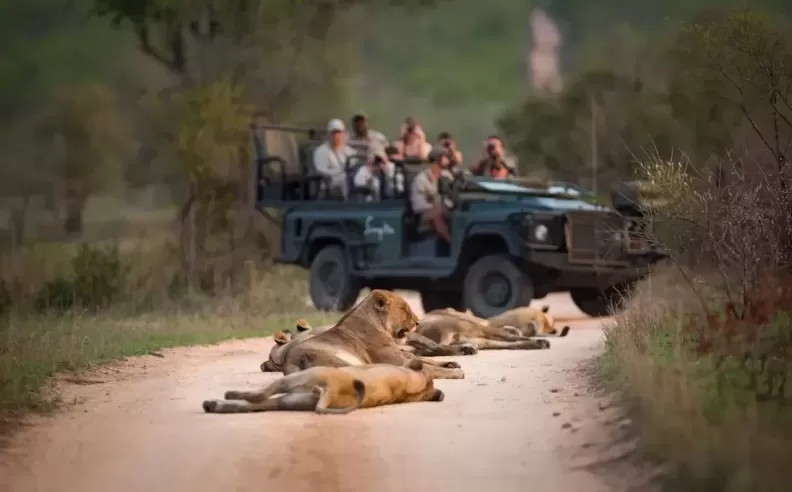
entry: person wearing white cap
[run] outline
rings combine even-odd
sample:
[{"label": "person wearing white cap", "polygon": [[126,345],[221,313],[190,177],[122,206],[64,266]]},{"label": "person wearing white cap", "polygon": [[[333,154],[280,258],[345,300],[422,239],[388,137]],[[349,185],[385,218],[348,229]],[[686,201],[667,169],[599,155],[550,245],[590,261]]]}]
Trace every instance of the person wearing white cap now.
[{"label": "person wearing white cap", "polygon": [[327,140],[315,149],[313,156],[314,167],[319,174],[327,178],[327,182],[331,191],[339,192],[345,197],[347,196],[346,183],[346,163],[348,158],[355,155],[355,151],[346,144],[345,124],[339,119],[333,119],[328,122],[327,131]]}]

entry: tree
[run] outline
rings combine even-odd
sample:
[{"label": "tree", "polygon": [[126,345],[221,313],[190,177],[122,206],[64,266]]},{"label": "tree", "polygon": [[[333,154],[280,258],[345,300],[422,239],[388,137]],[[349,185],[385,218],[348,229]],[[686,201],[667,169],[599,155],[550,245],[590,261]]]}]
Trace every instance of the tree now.
[{"label": "tree", "polygon": [[54,96],[52,118],[42,130],[53,137],[55,172],[62,182],[65,210],[64,225],[65,233],[76,236],[82,232],[84,207],[90,195],[110,186],[119,175],[124,158],[128,156],[134,142],[118,108],[115,93],[105,85],[96,83],[60,89]]},{"label": "tree", "polygon": [[[502,115],[498,122],[507,142],[519,156],[523,173],[529,173],[538,169],[547,170],[553,176],[568,180],[576,180],[590,175],[592,152],[591,136],[592,126],[596,129],[598,179],[606,183],[633,173],[636,160],[647,152],[671,153],[672,126],[663,93],[637,79],[604,69],[594,69],[586,72],[571,80],[557,97],[531,95],[517,108]],[[597,117],[593,126],[592,117]]]}]

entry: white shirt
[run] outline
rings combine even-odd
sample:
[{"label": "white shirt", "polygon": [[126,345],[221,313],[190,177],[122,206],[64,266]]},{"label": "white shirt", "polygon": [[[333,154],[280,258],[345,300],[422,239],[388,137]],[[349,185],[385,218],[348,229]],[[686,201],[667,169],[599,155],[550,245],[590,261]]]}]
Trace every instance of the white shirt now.
[{"label": "white shirt", "polygon": [[[373,190],[372,200],[380,200],[380,178],[378,174],[374,172],[368,165],[361,167],[356,173],[353,179],[353,185],[356,187],[364,187]],[[386,181],[386,186],[391,185],[397,193],[403,192],[403,183],[401,187],[396,181],[395,165],[389,161],[384,164],[384,177]]]},{"label": "white shirt", "polygon": [[357,154],[354,150],[346,144],[336,151],[330,146],[329,142],[325,142],[316,148],[313,155],[313,164],[316,171],[323,176],[330,178],[332,187],[341,189],[346,196],[346,178],[345,167],[348,158]]}]

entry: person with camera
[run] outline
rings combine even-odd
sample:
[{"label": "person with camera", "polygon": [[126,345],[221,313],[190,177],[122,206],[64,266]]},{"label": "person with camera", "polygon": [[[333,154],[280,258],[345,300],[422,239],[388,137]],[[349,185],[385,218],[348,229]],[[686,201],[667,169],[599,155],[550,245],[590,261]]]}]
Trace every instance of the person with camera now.
[{"label": "person with camera", "polygon": [[504,179],[510,176],[516,176],[516,171],[515,167],[506,154],[502,140],[498,136],[494,135],[486,139],[484,153],[479,160],[471,167],[471,173],[477,176],[484,176],[497,179]]},{"label": "person with camera", "polygon": [[421,127],[411,116],[405,119],[401,128],[400,139],[393,143],[398,152],[397,158],[403,160],[414,160],[423,161],[427,159],[432,147],[426,140],[425,134]]},{"label": "person with camera", "polygon": [[449,158],[450,164],[449,169],[453,172],[456,170],[461,169],[461,165],[463,164],[463,154],[457,149],[457,145],[451,134],[448,132],[441,132],[438,137],[438,141],[439,145],[445,148],[449,151]]},{"label": "person with camera", "polygon": [[439,179],[444,178],[451,178],[448,169],[450,162],[448,149],[441,147],[435,147],[428,154],[430,166],[422,171],[413,179],[410,189],[410,201],[412,212],[419,217],[418,231],[432,229],[446,242],[451,243],[451,235],[446,220],[446,208],[443,202],[443,198],[439,191]]},{"label": "person with camera", "polygon": [[396,168],[393,162],[391,162],[386,152],[386,149],[378,145],[373,145],[369,149],[366,163],[358,169],[353,178],[353,185],[354,189],[364,189],[368,190],[365,201],[378,201],[384,197],[394,197],[398,194],[403,192],[403,181],[400,189],[398,180],[396,178]]}]

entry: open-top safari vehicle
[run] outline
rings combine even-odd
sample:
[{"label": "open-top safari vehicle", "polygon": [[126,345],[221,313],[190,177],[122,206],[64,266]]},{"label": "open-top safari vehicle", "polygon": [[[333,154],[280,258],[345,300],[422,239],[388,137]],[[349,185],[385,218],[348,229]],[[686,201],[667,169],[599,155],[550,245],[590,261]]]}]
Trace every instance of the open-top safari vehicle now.
[{"label": "open-top safari vehicle", "polygon": [[351,189],[352,177],[364,161],[355,157],[346,162],[350,189],[347,199],[324,192],[323,179],[313,169],[311,155],[323,136],[323,131],[255,123],[251,128],[256,153],[257,207],[282,209],[282,236],[280,262],[304,266],[310,270],[310,296],[316,308],[323,310],[346,310],[352,306],[363,288],[417,290],[427,311],[444,307],[469,310],[484,318],[524,305],[551,292],[568,291],[579,309],[592,316],[605,315],[611,306],[618,308],[634,282],[648,274],[650,266],[663,256],[634,235],[632,220],[614,209],[590,204],[577,195],[559,192],[539,183],[516,180],[508,181],[466,177],[440,187],[450,206],[451,244],[444,242],[433,233],[419,233],[407,194],[412,179],[426,163],[395,162],[406,192],[367,202],[365,190]]}]

